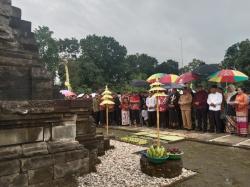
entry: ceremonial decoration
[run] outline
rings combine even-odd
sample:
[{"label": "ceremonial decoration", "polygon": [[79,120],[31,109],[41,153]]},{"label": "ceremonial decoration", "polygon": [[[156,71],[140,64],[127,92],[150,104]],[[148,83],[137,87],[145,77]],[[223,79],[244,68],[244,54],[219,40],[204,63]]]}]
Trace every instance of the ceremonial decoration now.
[{"label": "ceremonial decoration", "polygon": [[113,101],[112,92],[110,91],[109,90],[107,86],[106,86],[105,90],[102,94],[102,102],[99,104],[105,106],[106,110],[106,127],[107,137],[109,132],[108,129],[109,131],[109,114],[108,116],[109,110],[109,106],[111,106],[115,104]]},{"label": "ceremonial decoration", "polygon": [[156,96],[156,102],[157,100],[156,104],[157,118],[157,146],[160,147],[160,121],[159,117],[160,119],[159,112],[159,106],[158,97],[162,96],[166,96],[166,94],[164,93],[166,90],[167,89],[163,88],[164,85],[162,83],[161,84],[157,78],[156,82],[151,84],[151,89],[149,91],[154,93],[155,98]]}]

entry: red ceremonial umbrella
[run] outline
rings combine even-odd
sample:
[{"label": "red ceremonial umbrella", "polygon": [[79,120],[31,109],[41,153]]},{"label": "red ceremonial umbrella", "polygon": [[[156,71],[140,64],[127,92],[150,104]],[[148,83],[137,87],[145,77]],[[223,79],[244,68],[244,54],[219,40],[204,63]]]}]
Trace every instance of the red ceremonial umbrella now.
[{"label": "red ceremonial umbrella", "polygon": [[199,76],[195,73],[191,72],[187,72],[187,73],[182,74],[176,81],[175,83],[179,84],[183,84],[191,82],[191,81],[199,79]]},{"label": "red ceremonial umbrella", "polygon": [[217,72],[213,74],[208,78],[210,78],[209,81],[214,82],[220,82],[233,83],[238,82],[245,81],[249,79],[247,75],[239,71],[227,69],[223,69],[223,70]]},{"label": "red ceremonial umbrella", "polygon": [[164,84],[172,84],[176,82],[176,80],[180,77],[174,74],[167,74],[165,75],[164,76],[160,78],[160,82]]}]

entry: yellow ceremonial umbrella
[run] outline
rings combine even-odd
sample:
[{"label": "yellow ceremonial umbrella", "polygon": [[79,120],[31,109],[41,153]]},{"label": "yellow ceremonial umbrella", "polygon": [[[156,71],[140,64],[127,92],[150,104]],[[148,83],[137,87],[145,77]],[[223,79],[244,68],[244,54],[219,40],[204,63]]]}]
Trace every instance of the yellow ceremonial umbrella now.
[{"label": "yellow ceremonial umbrella", "polygon": [[105,91],[101,94],[104,95],[111,95],[113,93],[109,91],[106,85]]},{"label": "yellow ceremonial umbrella", "polygon": [[114,98],[110,95],[103,95],[101,99],[103,100],[108,99],[112,99]]},{"label": "yellow ceremonial umbrella", "polygon": [[163,92],[167,90],[161,86],[163,86],[164,85],[160,83],[158,79],[157,78],[156,82],[150,85],[151,87],[152,88],[148,91],[153,92],[154,92],[154,96],[156,97],[157,105],[156,107],[157,111],[157,146],[160,146],[160,121],[159,110],[159,106],[158,97],[162,96],[166,96],[167,95]]},{"label": "yellow ceremonial umbrella", "polygon": [[158,86],[157,87],[153,87],[149,90],[150,92],[161,91],[166,91],[166,89],[162,87]]},{"label": "yellow ceremonial umbrella", "polygon": [[150,83],[151,88],[153,87],[157,87],[165,85],[161,83],[158,81],[157,81],[155,82],[151,84]]},{"label": "yellow ceremonial umbrella", "polygon": [[112,91],[111,93],[106,85],[105,91],[101,94],[103,95],[102,99],[103,101],[99,104],[101,105],[105,105],[106,109],[106,123],[107,135],[108,137],[108,133],[109,123],[108,125],[109,121],[108,110],[110,105],[114,105],[115,104],[112,100],[113,98],[111,94],[112,94]]}]

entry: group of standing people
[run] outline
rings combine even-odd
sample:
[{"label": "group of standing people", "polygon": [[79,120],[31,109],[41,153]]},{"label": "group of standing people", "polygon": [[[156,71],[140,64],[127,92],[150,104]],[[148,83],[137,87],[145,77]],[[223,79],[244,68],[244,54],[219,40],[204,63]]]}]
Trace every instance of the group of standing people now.
[{"label": "group of standing people", "polygon": [[[208,90],[206,90],[200,85],[198,85],[194,93],[189,87],[185,87],[180,91],[173,89],[167,91],[165,96],[160,96],[156,98],[152,92],[146,93],[134,93],[114,94],[113,96],[115,104],[109,107],[109,124],[114,125],[122,125],[145,126],[152,127],[156,126],[156,112],[157,102],[158,102],[160,121],[160,128],[171,128],[178,129],[195,130],[205,132],[209,132],[224,133],[222,132],[235,133],[245,137],[248,133],[248,112],[249,100],[244,88],[240,88],[236,89],[233,84],[228,86],[225,91],[215,85]],[[93,111],[96,122],[101,126],[105,125],[105,107],[100,106],[101,96],[97,94],[93,99]]]}]

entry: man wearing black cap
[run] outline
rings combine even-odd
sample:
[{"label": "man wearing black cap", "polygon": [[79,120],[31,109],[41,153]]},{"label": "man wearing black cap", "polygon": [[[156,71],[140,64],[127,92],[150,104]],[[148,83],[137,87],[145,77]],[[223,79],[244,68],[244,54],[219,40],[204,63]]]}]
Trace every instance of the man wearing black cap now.
[{"label": "man wearing black cap", "polygon": [[210,127],[209,131],[212,132],[216,131],[214,132],[218,133],[221,132],[222,127],[221,128],[221,124],[222,126],[220,116],[221,112],[221,106],[223,99],[223,97],[221,93],[217,92],[217,86],[215,85],[213,85],[210,90],[210,94],[208,96],[207,103],[209,106],[209,117]]}]

